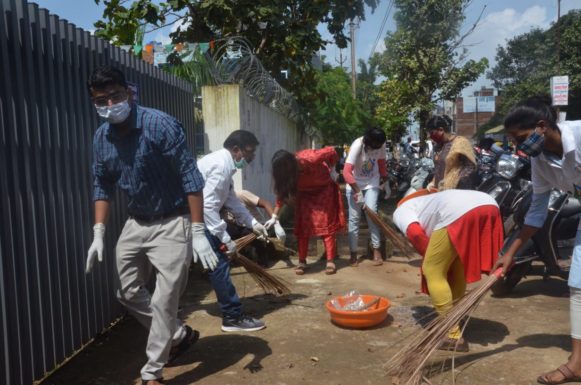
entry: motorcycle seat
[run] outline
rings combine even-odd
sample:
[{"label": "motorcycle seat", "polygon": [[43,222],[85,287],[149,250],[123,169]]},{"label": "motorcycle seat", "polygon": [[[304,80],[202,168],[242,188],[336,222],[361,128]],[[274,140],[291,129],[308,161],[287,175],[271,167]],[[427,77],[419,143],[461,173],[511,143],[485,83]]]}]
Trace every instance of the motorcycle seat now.
[{"label": "motorcycle seat", "polygon": [[566,203],[564,205],[559,214],[560,216],[565,217],[570,217],[575,215],[581,213],[581,203],[578,199],[569,197]]}]

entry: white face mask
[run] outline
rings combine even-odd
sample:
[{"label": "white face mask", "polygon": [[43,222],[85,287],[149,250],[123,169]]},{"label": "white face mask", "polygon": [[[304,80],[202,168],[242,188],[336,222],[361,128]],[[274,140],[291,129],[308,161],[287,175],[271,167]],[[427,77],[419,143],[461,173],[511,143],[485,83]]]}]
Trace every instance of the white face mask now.
[{"label": "white face mask", "polygon": [[95,106],[97,111],[98,115],[106,120],[110,123],[114,124],[118,124],[124,122],[128,117],[131,111],[131,107],[126,99],[125,101],[109,106]]}]

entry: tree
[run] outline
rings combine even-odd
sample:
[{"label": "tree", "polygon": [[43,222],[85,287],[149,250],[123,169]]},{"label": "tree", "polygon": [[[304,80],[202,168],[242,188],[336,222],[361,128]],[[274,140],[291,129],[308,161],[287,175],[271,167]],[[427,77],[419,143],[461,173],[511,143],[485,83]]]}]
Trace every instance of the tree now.
[{"label": "tree", "polygon": [[358,63],[359,65],[360,71],[357,75],[357,81],[356,96],[357,98],[367,110],[371,116],[375,115],[376,110],[379,104],[379,100],[375,83],[377,79],[377,63],[371,61],[368,65],[363,59],[359,59]]},{"label": "tree", "polygon": [[338,67],[324,71],[318,71],[315,76],[316,88],[312,91],[320,97],[314,101],[310,110],[310,119],[313,125],[321,132],[324,143],[337,145],[351,142],[354,138],[360,136],[368,126],[372,124],[372,118],[359,100],[353,99],[349,75],[342,68]]},{"label": "tree", "polygon": [[511,107],[520,101],[535,94],[550,92],[550,77],[557,75],[569,75],[569,106],[560,108],[567,111],[567,119],[581,119],[581,72],[578,67],[581,60],[581,11],[573,10],[562,17],[559,23],[559,27],[561,38],[561,45],[559,65],[561,69],[557,70],[557,62],[555,40],[557,25],[553,24],[548,30],[535,29],[515,37],[507,42],[505,46],[498,46],[496,57],[496,65],[487,73],[487,77],[493,81],[494,86],[500,89],[502,97],[499,105],[497,121],[501,121]]},{"label": "tree", "polygon": [[[320,24],[326,24],[338,47],[346,47],[348,40],[343,31],[345,22],[356,18],[365,19],[365,4],[374,10],[379,0],[338,0],[334,1],[318,0],[307,1],[297,0],[206,0],[202,1],[168,0],[158,5],[152,0],[136,0],[129,7],[124,0],[103,0],[106,7],[103,14],[103,19],[95,23],[97,35],[113,41],[117,44],[133,44],[133,38],[138,27],[146,23],[159,27],[175,20],[188,23],[178,28],[171,36],[174,42],[207,42],[212,40],[232,36],[243,36],[256,48],[256,54],[264,66],[282,85],[297,96],[300,102],[307,106],[317,97],[310,91],[314,88],[315,72],[311,64],[311,59],[327,42],[323,40],[316,27]],[[281,70],[287,70],[289,75],[288,79],[281,75]],[[102,0],[95,0],[98,4]]]},{"label": "tree", "polygon": [[[467,86],[478,78],[485,70],[488,64],[487,59],[483,58],[478,61],[467,60],[467,50],[463,45],[463,41],[473,30],[474,26],[461,36],[460,29],[465,19],[464,12],[470,0],[394,0],[397,10],[394,15],[396,22],[396,31],[388,33],[385,41],[387,50],[378,56],[380,74],[388,78],[389,83],[382,88],[384,92],[380,92],[383,107],[380,113],[385,122],[397,121],[405,124],[408,115],[413,114],[422,126],[427,119],[436,102],[442,99],[453,99]],[[404,117],[387,117],[393,113],[404,113]]]}]

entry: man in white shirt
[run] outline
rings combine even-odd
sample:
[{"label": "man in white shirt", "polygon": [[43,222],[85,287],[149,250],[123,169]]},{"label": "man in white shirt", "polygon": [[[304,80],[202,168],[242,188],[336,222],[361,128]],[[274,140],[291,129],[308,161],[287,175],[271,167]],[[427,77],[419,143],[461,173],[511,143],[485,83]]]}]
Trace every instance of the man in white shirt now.
[{"label": "man in white shirt", "polygon": [[242,314],[242,305],[230,277],[230,265],[226,254],[234,253],[237,247],[226,230],[227,225],[220,215],[220,211],[224,206],[233,214],[237,222],[250,228],[261,237],[267,237],[266,228],[255,219],[237,197],[233,189],[233,175],[254,159],[256,148],[259,143],[255,136],[250,131],[238,130],[230,134],[224,143],[224,148],[211,153],[207,155],[198,161],[198,167],[205,181],[205,186],[203,191],[204,201],[204,220],[209,233],[208,236],[214,250],[219,258],[218,266],[210,274],[211,283],[215,291],[223,316],[222,331],[254,331],[263,329],[265,325],[263,321]]}]

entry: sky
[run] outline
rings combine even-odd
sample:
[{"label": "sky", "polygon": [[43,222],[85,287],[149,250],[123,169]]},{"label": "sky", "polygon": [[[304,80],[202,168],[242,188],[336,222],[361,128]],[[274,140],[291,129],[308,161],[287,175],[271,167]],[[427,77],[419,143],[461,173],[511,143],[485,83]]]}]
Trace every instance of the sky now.
[{"label": "sky", "polygon": [[[482,12],[479,23],[475,30],[464,42],[469,51],[469,58],[477,60],[483,57],[488,59],[491,67],[493,66],[497,47],[513,37],[529,31],[534,27],[547,28],[557,19],[557,0],[472,0],[466,14],[465,29],[474,24]],[[40,6],[86,30],[94,30],[93,23],[102,17],[103,4],[96,5],[94,0],[35,0]],[[365,20],[359,22],[355,35],[356,59],[368,60],[391,1],[381,0],[379,5],[372,14],[370,9],[366,10]],[[396,30],[393,17],[394,7],[388,12],[384,30],[374,52],[382,52],[385,48],[383,40],[386,32]],[[326,62],[338,66],[340,51],[332,44],[320,53],[326,57]],[[156,40],[165,43],[169,42],[170,27],[147,34],[144,41]],[[561,0],[561,16],[572,9],[581,9],[581,0]],[[482,87],[491,85],[490,81],[481,76],[477,81],[462,92],[465,96]],[[344,67],[350,68],[350,47],[343,50]],[[325,39],[331,40],[325,25],[320,25],[319,30]],[[345,31],[350,33],[347,25]]]}]

